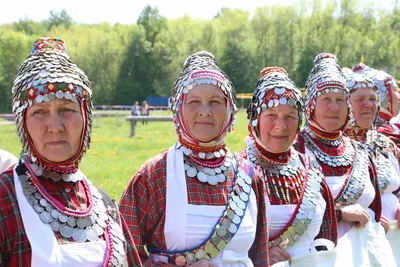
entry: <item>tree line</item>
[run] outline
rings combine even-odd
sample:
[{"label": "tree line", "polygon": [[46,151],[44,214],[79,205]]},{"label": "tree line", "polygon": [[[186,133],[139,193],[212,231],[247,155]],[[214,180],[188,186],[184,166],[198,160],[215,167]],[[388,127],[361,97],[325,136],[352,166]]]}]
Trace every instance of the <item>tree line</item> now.
[{"label": "tree line", "polygon": [[135,24],[129,25],[101,23],[97,24],[78,24],[63,10],[59,12],[52,11],[49,18],[41,22],[35,22],[27,18],[14,23],[0,25],[0,112],[11,113],[11,88],[17,70],[30,51],[34,40],[43,36],[57,36],[65,39],[69,54],[73,60],[88,76],[91,80],[95,105],[130,105],[149,96],[169,96],[171,88],[187,56],[199,50],[207,50],[215,55],[221,68],[227,72],[239,93],[252,93],[261,69],[266,66],[283,66],[299,87],[303,87],[313,64],[314,55],[323,52],[330,52],[336,54],[341,66],[351,67],[359,63],[362,57],[367,65],[384,70],[398,78],[400,77],[400,4],[396,1],[391,10],[381,10],[372,3],[362,5],[356,0],[323,1],[319,0],[304,1],[292,6],[266,6],[257,8],[252,15],[248,12],[236,9],[222,8],[212,20],[193,19],[186,15],[176,19],[167,19],[161,15],[157,7],[147,6],[143,9]]}]

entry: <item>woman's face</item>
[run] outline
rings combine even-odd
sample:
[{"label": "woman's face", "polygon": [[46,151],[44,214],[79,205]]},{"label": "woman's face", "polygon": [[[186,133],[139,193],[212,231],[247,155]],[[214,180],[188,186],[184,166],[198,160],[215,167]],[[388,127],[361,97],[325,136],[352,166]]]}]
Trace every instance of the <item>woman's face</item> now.
[{"label": "woman's face", "polygon": [[83,119],[79,103],[74,102],[66,99],[55,99],[49,102],[35,103],[26,110],[25,120],[26,128],[36,150],[45,160],[56,163],[65,161],[75,156],[79,149],[81,137],[83,129]]},{"label": "woman's face", "polygon": [[357,126],[358,126],[362,129],[367,129],[374,123],[377,112],[378,106],[377,95],[372,88],[361,88],[357,89],[350,94],[350,98]]},{"label": "woman's face", "polygon": [[222,130],[228,112],[227,101],[220,89],[216,85],[202,84],[191,89],[185,97],[183,107],[183,117],[190,132],[194,138],[201,142],[209,142],[218,137]]},{"label": "woman's face", "polygon": [[271,152],[277,153],[287,151],[292,144],[296,136],[299,123],[299,116],[298,111],[296,108],[289,105],[279,105],[276,107],[270,108],[260,113],[258,129],[259,131],[259,137],[263,144],[266,149]]},{"label": "woman's face", "polygon": [[325,93],[317,97],[316,102],[314,113],[316,122],[327,132],[332,132],[338,130],[343,127],[346,121],[348,113],[348,109],[346,101],[346,95],[341,93]]}]

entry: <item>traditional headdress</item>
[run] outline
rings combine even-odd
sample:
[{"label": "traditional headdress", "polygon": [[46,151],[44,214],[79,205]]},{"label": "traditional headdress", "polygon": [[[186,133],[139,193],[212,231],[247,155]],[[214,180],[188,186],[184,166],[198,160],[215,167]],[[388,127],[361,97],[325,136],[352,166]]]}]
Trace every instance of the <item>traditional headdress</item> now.
[{"label": "traditional headdress", "polygon": [[[176,126],[176,131],[181,143],[191,145],[202,147],[214,147],[223,143],[226,134],[233,126],[235,119],[235,115],[237,111],[236,104],[236,92],[234,87],[228,77],[219,67],[214,56],[210,53],[206,51],[200,51],[187,58],[183,66],[182,70],[174,84],[171,95],[171,107],[174,117],[174,122]],[[192,89],[201,84],[211,84],[217,86],[221,91],[227,100],[228,110],[227,116],[222,130],[218,137],[207,143],[202,143],[195,139],[188,129],[183,116],[182,111],[186,94]]]},{"label": "traditional headdress", "polygon": [[306,109],[305,113],[306,119],[309,123],[312,122],[316,124],[314,116],[314,113],[317,97],[325,93],[341,93],[345,95],[348,108],[348,116],[346,121],[340,130],[344,129],[349,119],[351,124],[354,124],[354,120],[350,103],[349,95],[349,91],[346,85],[346,80],[342,71],[338,63],[335,55],[328,53],[321,53],[316,56],[314,60],[314,66],[308,78],[305,86],[306,92],[305,103]]},{"label": "traditional headdress", "polygon": [[[22,64],[15,78],[12,90],[13,96],[13,109],[18,135],[23,147],[24,152],[35,162],[48,169],[64,173],[71,173],[76,172],[79,164],[85,152],[89,149],[92,124],[92,101],[90,83],[84,72],[73,63],[68,55],[64,40],[53,37],[45,37],[35,41],[34,46],[31,53]],[[35,103],[48,102],[57,98],[59,99],[63,98],[80,103],[84,124],[79,151],[70,159],[65,162],[59,163],[54,163],[45,159],[40,156],[35,148],[26,128],[25,119],[26,109]]]},{"label": "traditional headdress", "polygon": [[359,73],[373,81],[378,90],[379,97],[380,103],[380,110],[391,115],[395,113],[393,109],[398,107],[391,107],[392,98],[397,96],[392,94],[391,87],[395,85],[397,81],[396,81],[394,77],[387,73],[383,71],[377,70],[368,66],[363,63],[361,63],[352,68],[354,72]]},{"label": "traditional headdress", "polygon": [[258,126],[261,112],[279,105],[285,105],[287,104],[298,109],[299,117],[299,124],[298,131],[302,123],[304,107],[301,91],[289,77],[285,69],[278,67],[266,67],[261,72],[261,77],[258,81],[251,101],[247,110],[249,125],[248,125],[251,135],[259,137]]}]

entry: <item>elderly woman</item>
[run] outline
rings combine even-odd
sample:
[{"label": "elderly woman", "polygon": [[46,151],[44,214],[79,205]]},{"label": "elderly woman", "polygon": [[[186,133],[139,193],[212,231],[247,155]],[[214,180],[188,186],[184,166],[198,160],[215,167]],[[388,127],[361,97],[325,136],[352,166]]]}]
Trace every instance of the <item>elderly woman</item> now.
[{"label": "elderly woman", "polygon": [[134,267],[141,265],[130,235],[123,220],[119,215],[116,205],[105,193],[93,186],[79,168],[79,164],[85,152],[89,149],[92,124],[92,93],[89,81],[86,76],[68,57],[64,40],[57,38],[41,38],[35,42],[31,53],[21,66],[14,82],[13,90],[13,106],[18,136],[22,144],[23,152],[15,166],[0,175],[0,261],[2,266],[122,266],[126,260],[125,248],[128,248],[128,258]]},{"label": "elderly woman", "polygon": [[[304,107],[300,89],[289,79],[285,70],[278,67],[267,67],[262,72],[251,102],[247,111],[249,120],[249,135],[246,149],[242,152],[243,158],[247,158],[249,163],[264,179],[267,191],[267,214],[270,232],[269,241],[269,254],[270,264],[285,261],[292,261],[291,266],[310,266],[314,264],[321,266],[333,266],[336,254],[333,249],[337,241],[337,225],[333,198],[321,172],[319,165],[316,161],[310,161],[305,155],[298,152],[291,146],[301,126]],[[316,252],[322,247],[326,251]]]},{"label": "elderly woman", "polygon": [[[375,162],[377,170],[377,177],[381,193],[382,211],[382,215],[381,222],[387,232],[391,228],[386,236],[391,243],[392,251],[398,246],[400,238],[400,206],[399,199],[392,193],[400,188],[400,180],[399,163],[398,159],[399,155],[399,150],[395,144],[387,137],[380,133],[377,133],[374,124],[379,112],[380,99],[378,96],[378,90],[372,80],[347,68],[343,68],[344,73],[347,80],[347,85],[350,91],[350,98],[356,123],[355,127],[347,129],[345,133],[350,137],[366,144]],[[398,265],[400,265],[400,256],[398,252],[395,256]]]},{"label": "elderly woman", "polygon": [[267,266],[267,233],[265,199],[265,187],[262,180],[245,174],[239,167],[237,157],[229,151],[224,141],[226,134],[233,126],[236,110],[236,98],[234,88],[225,73],[220,70],[213,55],[202,50],[190,56],[185,62],[182,70],[173,87],[171,99],[178,141],[167,150],[147,161],[134,176],[123,195],[120,204],[120,211],[125,217],[130,228],[144,266],[169,266],[174,265],[183,266],[187,264],[191,266]]},{"label": "elderly woman", "polygon": [[[334,197],[337,206],[336,210],[339,223],[338,228],[339,235],[338,248],[338,258],[337,263],[343,264],[352,262],[354,267],[368,262],[372,264],[376,261],[384,266],[390,266],[388,257],[379,257],[385,253],[383,243],[389,246],[384,236],[384,229],[379,225],[381,214],[381,198],[375,174],[376,170],[364,145],[356,142],[341,134],[348,121],[354,125],[354,119],[352,115],[348,90],[345,77],[337,62],[336,56],[328,53],[323,53],[316,56],[313,67],[306,84],[306,114],[307,126],[299,133],[297,147],[300,152],[304,152],[312,159],[316,159],[322,167],[322,171]],[[372,240],[364,239],[365,235]]]},{"label": "elderly woman", "polygon": [[395,117],[399,114],[399,108],[398,87],[397,82],[394,77],[384,71],[380,71],[372,68],[362,63],[361,63],[354,67],[353,68],[353,72],[359,73],[368,78],[371,79],[377,88],[380,101],[380,107],[376,124],[378,131],[388,137],[400,148],[400,129],[394,125],[390,123],[390,120]]}]

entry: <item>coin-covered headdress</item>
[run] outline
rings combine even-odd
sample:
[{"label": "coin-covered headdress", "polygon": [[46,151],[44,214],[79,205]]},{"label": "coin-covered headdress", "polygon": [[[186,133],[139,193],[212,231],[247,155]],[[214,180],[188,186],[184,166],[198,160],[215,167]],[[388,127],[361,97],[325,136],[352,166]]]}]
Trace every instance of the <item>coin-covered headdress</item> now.
[{"label": "coin-covered headdress", "polygon": [[368,66],[363,63],[361,63],[353,67],[353,72],[359,73],[373,81],[378,90],[379,97],[380,103],[380,111],[391,114],[392,115],[396,113],[395,110],[399,107],[392,107],[391,102],[392,104],[392,98],[398,96],[394,93],[397,93],[397,90],[392,90],[392,86],[397,86],[397,82],[395,78],[386,72],[375,69]]},{"label": "coin-covered headdress", "polygon": [[254,137],[259,137],[259,117],[261,113],[269,108],[277,107],[279,105],[287,105],[297,108],[299,115],[299,122],[298,131],[302,123],[304,107],[301,91],[289,77],[285,69],[278,67],[266,67],[261,72],[261,77],[258,81],[250,103],[249,104],[247,111],[249,122],[248,126],[250,134]]},{"label": "coin-covered headdress", "polygon": [[306,110],[305,115],[307,122],[317,124],[314,117],[315,106],[317,97],[326,93],[339,93],[345,95],[348,109],[348,114],[347,119],[343,126],[339,129],[341,130],[344,128],[349,120],[352,125],[355,123],[350,103],[349,91],[346,85],[346,80],[334,54],[328,53],[321,53],[316,56],[314,60],[314,66],[307,80],[305,87],[306,92],[305,101]]},{"label": "coin-covered headdress", "polygon": [[[174,117],[174,121],[179,139],[182,143],[194,145],[202,147],[211,147],[223,143],[226,134],[233,126],[237,110],[236,105],[236,92],[234,87],[225,72],[220,69],[213,54],[206,51],[199,51],[188,57],[184,63],[183,67],[177,79],[174,84],[170,98],[171,102],[171,107]],[[184,115],[182,112],[186,96],[192,89],[201,84],[211,84],[216,86],[220,89],[227,101],[228,110],[224,125],[222,130],[218,137],[208,143],[201,143],[191,134],[185,122]]]},{"label": "coin-covered headdress", "polygon": [[[12,108],[15,118],[17,133],[22,144],[24,152],[28,154],[32,161],[48,169],[64,173],[72,173],[77,171],[80,162],[85,152],[89,149],[92,124],[92,92],[89,80],[82,70],[77,67],[72,61],[67,53],[67,48],[63,39],[55,37],[44,37],[35,41],[31,53],[21,65],[14,81],[12,90],[13,98],[13,103]],[[26,109],[36,103],[48,102],[57,99],[61,99],[63,98],[80,103],[84,124],[83,131],[81,135],[80,148],[76,155],[65,162],[59,163],[54,163],[45,159],[40,156],[35,148],[26,128],[25,119]]]}]

